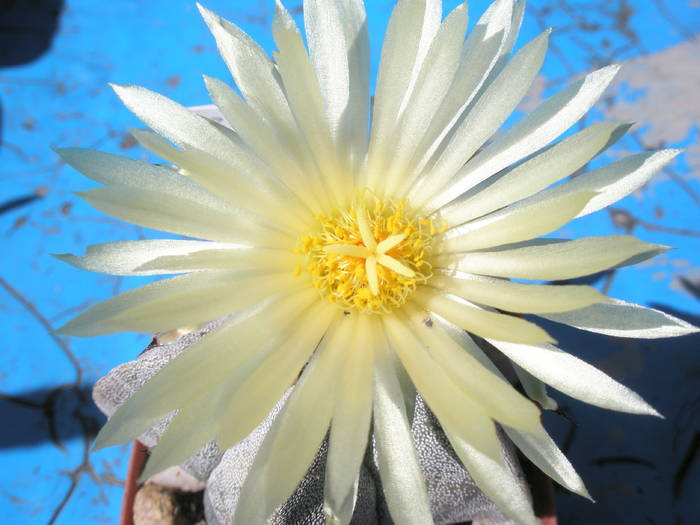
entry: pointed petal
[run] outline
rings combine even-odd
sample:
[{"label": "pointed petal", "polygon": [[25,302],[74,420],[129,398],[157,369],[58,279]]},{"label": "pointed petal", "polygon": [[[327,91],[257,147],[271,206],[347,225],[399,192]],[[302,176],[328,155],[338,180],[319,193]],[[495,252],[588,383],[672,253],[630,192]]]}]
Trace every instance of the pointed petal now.
[{"label": "pointed petal", "polygon": [[533,239],[552,232],[563,226],[573,219],[596,194],[592,192],[567,193],[559,198],[540,200],[531,204],[517,204],[463,225],[447,231],[439,249],[441,253],[468,252]]},{"label": "pointed petal", "polygon": [[482,337],[490,337],[519,342],[548,342],[553,340],[546,332],[536,325],[518,317],[487,311],[464,301],[459,302],[429,289],[422,289],[415,292],[415,300],[426,310],[433,312],[469,332]]},{"label": "pointed petal", "polygon": [[619,65],[611,65],[590,74],[549,98],[533,111],[507,131],[497,138],[463,167],[450,185],[430,207],[434,210],[454,199],[467,190],[508,166],[544,147],[574,124],[592,107],[612,80],[619,69]]},{"label": "pointed petal", "polygon": [[[420,208],[427,204],[435,194],[443,190],[444,186],[463,165],[506,120],[525,94],[540,68],[546,51],[549,32],[546,32],[522,48],[503,70],[469,111],[457,127],[430,172],[430,176],[426,178],[424,184],[414,186],[409,197],[415,207]],[[439,208],[431,202],[431,209]]]},{"label": "pointed petal", "polygon": [[416,166],[415,175],[419,175],[445,137],[457,122],[464,111],[476,98],[496,63],[496,62],[510,28],[513,6],[512,0],[498,0],[489,7],[470,34],[463,48],[460,66],[445,97],[431,119],[421,143],[416,149],[412,164]]},{"label": "pointed petal", "polygon": [[615,299],[570,312],[544,315],[542,317],[581,329],[616,337],[642,338],[649,339],[672,337],[676,337],[699,332],[700,329],[682,320],[661,311]]},{"label": "pointed petal", "polygon": [[73,319],[59,329],[60,333],[81,337],[130,331],[153,333],[213,320],[251,305],[264,298],[283,291],[291,291],[300,285],[291,272],[258,275],[231,271],[201,271],[159,281],[126,292],[97,304]]},{"label": "pointed petal", "polygon": [[79,269],[94,272],[128,276],[142,276],[184,272],[196,269],[192,265],[175,269],[165,269],[161,267],[148,265],[159,259],[174,257],[186,260],[191,256],[200,252],[214,251],[226,253],[230,251],[241,251],[226,243],[164,239],[157,240],[119,241],[97,244],[88,246],[84,256],[77,256],[69,254],[57,254],[53,256],[58,259]]},{"label": "pointed petal", "polygon": [[[495,459],[482,454],[467,441],[447,430],[446,434],[456,453],[479,488],[490,500],[494,502],[503,513],[517,523],[524,525],[536,525],[541,522],[535,517],[530,500],[524,490],[525,482],[521,485],[511,470],[507,466],[503,457]],[[498,437],[494,435],[499,447]]]},{"label": "pointed petal", "polygon": [[300,32],[291,16],[278,0],[276,6],[273,27],[273,35],[279,51],[276,55],[277,67],[285,89],[285,93],[300,131],[304,138],[316,162],[316,170],[310,174],[309,183],[312,188],[316,180],[315,174],[320,178],[317,184],[316,194],[321,205],[327,208],[332,201],[343,206],[351,179],[342,175],[338,161],[337,152],[332,141],[323,101],[318,82]]},{"label": "pointed petal", "polygon": [[540,194],[544,198],[562,195],[578,191],[595,191],[599,193],[579,212],[578,217],[595,212],[608,206],[629,195],[643,186],[661,169],[677,156],[682,150],[663,150],[657,152],[636,154],[625,158],[593,171],[585,173],[574,179]]},{"label": "pointed petal", "polygon": [[296,384],[286,404],[265,438],[248,473],[240,494],[234,517],[234,523],[265,523],[275,509],[291,496],[311,465],[327,432],[332,413],[336,378],[339,371],[342,353],[346,350],[342,341],[349,335],[348,327],[352,324],[347,320],[342,318],[337,321],[342,326],[331,328],[327,336],[327,343],[322,344]]},{"label": "pointed petal", "polygon": [[355,505],[359,472],[367,448],[372,411],[372,385],[374,362],[370,323],[367,316],[360,314],[355,316],[355,322],[350,332],[344,349],[346,353],[340,376],[336,378],[337,382],[329,442],[324,492],[324,505],[327,514],[335,517],[339,525],[346,525],[350,523]]},{"label": "pointed petal", "polygon": [[635,264],[665,251],[668,247],[647,243],[627,235],[613,235],[551,242],[545,239],[525,246],[498,250],[469,253],[456,256],[451,255],[439,256],[435,260],[436,267],[457,270],[464,272],[501,277],[540,280],[563,280],[593,274],[614,267]]},{"label": "pointed petal", "polygon": [[453,276],[438,274],[431,278],[430,285],[473,302],[512,312],[525,313],[538,313],[561,312],[583,308],[592,304],[608,300],[605,296],[592,287],[575,285],[547,285],[525,284],[504,280],[465,274],[460,274]]},{"label": "pointed petal", "polygon": [[[319,298],[315,290],[304,291],[270,302],[227,321],[216,331],[211,333],[190,347],[158,372],[137,392],[118,408],[101,430],[96,440],[95,449],[122,443],[135,438],[175,409],[206,405],[218,414],[223,410],[228,400],[228,395],[220,399],[221,405],[214,408],[210,402],[212,393],[219,393],[218,385],[230,394],[246,379],[249,371],[294,333],[293,324]],[[273,324],[277,329],[271,338],[268,328]]]},{"label": "pointed petal", "polygon": [[137,271],[143,271],[161,273],[169,273],[185,271],[208,270],[264,270],[272,272],[284,272],[304,262],[304,257],[299,254],[290,253],[286,250],[259,248],[235,247],[223,247],[216,249],[202,249],[183,255],[174,255],[160,256],[149,261],[138,267]]},{"label": "pointed petal", "polygon": [[518,431],[504,426],[505,432],[523,454],[548,476],[565,488],[590,500],[591,497],[586,488],[584,483],[564,454],[559,449],[553,440],[546,432],[541,436],[537,436]]},{"label": "pointed petal", "polygon": [[479,404],[462,391],[430,356],[421,342],[404,322],[391,315],[384,315],[382,319],[391,347],[399,357],[421,396],[443,426],[469,442],[484,455],[496,459],[501,456],[501,449],[493,422]]},{"label": "pointed petal", "polygon": [[[590,499],[582,481],[566,458],[557,447],[543,428],[536,434],[523,432],[504,426],[503,428],[509,437],[536,466],[563,486],[570,490]],[[440,325],[467,353],[473,357],[489,370],[505,380],[502,374],[485,354],[464,331],[457,329],[453,326],[440,323]]]},{"label": "pointed petal", "polygon": [[137,191],[128,186],[107,186],[75,193],[100,211],[118,219],[145,227],[184,236],[231,243],[267,246],[289,246],[293,244],[293,238],[281,232],[274,231],[262,225],[256,225],[245,219],[241,210],[209,207],[206,203],[168,194],[163,191],[144,189]]},{"label": "pointed petal", "polygon": [[438,108],[449,89],[460,63],[464,38],[468,19],[466,4],[460,4],[444,20],[431,44],[399,122],[391,151],[392,160],[383,181],[387,194],[395,194],[398,188],[407,187],[410,181],[405,175],[412,167],[410,162],[416,151],[417,147],[426,132],[426,126]]},{"label": "pointed petal", "polygon": [[182,464],[186,459],[193,455],[212,439],[218,425],[218,415],[212,407],[218,405],[218,401],[224,388],[219,388],[209,395],[211,404],[200,404],[187,406],[180,410],[169,424],[159,439],[155,447],[150,448],[147,463],[138,480],[142,482],[170,467]]},{"label": "pointed petal", "polygon": [[440,26],[442,1],[438,0],[400,0],[394,8],[384,39],[375,91],[369,153],[369,171],[366,183],[369,188],[374,188],[381,178],[390,147],[392,134],[396,132],[396,126],[405,102],[410,95],[429,47]]},{"label": "pointed petal", "polygon": [[317,78],[332,136],[341,154],[355,165],[363,160],[367,149],[369,108],[369,74],[370,62],[369,37],[363,0],[344,0],[337,2],[328,2],[324,0],[304,0],[304,22],[311,59]]},{"label": "pointed petal", "polygon": [[[232,206],[192,181],[171,169],[97,151],[77,148],[68,148],[59,151],[64,160],[90,178],[108,185],[78,194],[102,211],[121,219],[148,227],[188,236],[224,241],[239,242],[253,231],[265,238],[264,232],[267,228],[260,219]],[[273,237],[268,237],[268,243],[272,238],[284,242],[279,236],[270,231]]]},{"label": "pointed petal", "polygon": [[295,333],[252,371],[233,396],[229,400],[228,405],[223,414],[222,424],[216,439],[220,448],[227,449],[234,445],[250,433],[266,416],[298,376],[331,324],[342,313],[336,307],[324,302],[317,302],[298,322]]},{"label": "pointed petal", "polygon": [[161,135],[181,147],[189,145],[222,159],[235,162],[236,158],[244,154],[244,150],[209,121],[175,102],[157,93],[139,86],[124,86],[112,85],[113,88],[126,107],[148,126]]},{"label": "pointed petal", "polygon": [[[395,366],[388,354],[389,350],[383,342],[378,342],[375,348],[376,363],[374,370],[374,434],[382,486],[390,513],[394,522],[409,525],[431,525],[433,521],[423,474],[416,453],[410,423],[407,417],[405,401]],[[384,331],[378,321],[374,327],[380,331]]]},{"label": "pointed petal", "polygon": [[[154,132],[132,128],[130,131],[141,146],[164,159],[177,165],[185,176],[212,193],[237,207],[267,218],[278,224],[284,224],[288,222],[290,226],[303,230],[307,229],[308,213],[304,205],[287,186],[273,176],[259,160],[252,160],[246,157],[238,157],[236,162],[226,162],[198,149],[188,146],[183,150],[173,147]],[[286,202],[284,213],[280,213],[278,202]]]},{"label": "pointed petal", "polygon": [[534,345],[526,345],[488,340],[510,359],[537,378],[560,391],[584,402],[607,409],[630,413],[660,416],[658,412],[649,405],[637,394],[596,368],[573,356],[551,345],[544,344]]},{"label": "pointed petal", "polygon": [[406,310],[412,322],[412,329],[430,351],[432,358],[442,367],[443,373],[451,378],[458,387],[477,403],[492,418],[502,423],[531,432],[538,432],[540,428],[540,411],[534,403],[520,394],[508,383],[490,372],[468,354],[439,327],[434,324],[429,326],[422,321],[427,314],[414,307],[406,306]]},{"label": "pointed petal", "polygon": [[511,169],[501,176],[493,177],[488,181],[489,185],[485,187],[477,186],[441,209],[440,214],[449,224],[458,225],[496,210],[524,198],[531,196],[580,169],[594,157],[618,140],[631,125],[614,122],[600,122],[592,125],[570,136]]},{"label": "pointed petal", "polygon": [[220,53],[232,74],[237,85],[250,105],[274,128],[295,129],[296,127],[274,65],[260,46],[239,28],[198,4],[198,9],[213,35]]},{"label": "pointed petal", "polygon": [[556,410],[558,407],[558,403],[548,395],[546,387],[544,383],[516,364],[511,362],[511,364],[527,396],[538,403],[544,410]]}]

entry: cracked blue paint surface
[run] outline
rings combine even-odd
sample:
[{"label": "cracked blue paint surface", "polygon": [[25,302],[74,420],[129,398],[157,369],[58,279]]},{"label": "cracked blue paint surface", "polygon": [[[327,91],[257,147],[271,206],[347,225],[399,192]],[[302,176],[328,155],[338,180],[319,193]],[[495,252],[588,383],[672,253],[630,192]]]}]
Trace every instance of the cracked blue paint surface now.
[{"label": "cracked blue paint surface", "polygon": [[[4,254],[0,268],[0,309],[5,342],[0,369],[0,406],[4,428],[0,434],[0,518],[3,523],[117,523],[129,449],[127,445],[88,455],[89,441],[103,420],[90,401],[90,386],[111,367],[134,358],[148,342],[148,337],[130,334],[81,340],[55,337],[50,331],[87,306],[146,281],[82,273],[51,259],[49,253],[82,253],[86,245],[99,242],[154,237],[153,232],[112,220],[79,201],[72,192],[89,188],[91,183],[61,163],[50,147],[81,146],[148,159],[127,135],[127,126],[140,126],[111,92],[107,82],[141,84],[189,106],[208,102],[200,74],[230,79],[192,0],[106,1],[67,0],[60,12],[59,28],[49,50],[31,63],[0,67],[2,122],[0,157],[0,232]],[[555,26],[550,53],[538,81],[522,106],[526,110],[585,71],[618,61],[625,66],[603,102],[585,119],[586,124],[605,118],[638,121],[631,134],[592,166],[644,149],[667,146],[688,148],[685,154],[643,190],[615,205],[615,214],[603,211],[565,226],[561,237],[631,232],[647,241],[672,245],[678,248],[642,265],[602,276],[596,284],[615,297],[665,309],[696,323],[700,320],[700,148],[698,144],[700,65],[700,3],[696,0],[530,0],[520,43],[526,42],[547,26]],[[700,368],[697,353],[700,338],[635,342],[553,329],[564,346],[640,392],[667,417],[666,421],[611,413],[591,408],[554,393],[577,426],[551,413],[546,419],[599,503],[594,505],[560,491],[557,498],[561,523],[694,523],[700,518],[697,490],[700,485]],[[210,0],[206,6],[240,25],[269,51],[273,1]],[[374,74],[393,1],[368,1]],[[473,0],[469,10],[472,26],[487,4],[486,0]],[[287,6],[300,15],[299,1],[294,0]],[[0,15],[10,20],[8,8],[0,6]]]}]

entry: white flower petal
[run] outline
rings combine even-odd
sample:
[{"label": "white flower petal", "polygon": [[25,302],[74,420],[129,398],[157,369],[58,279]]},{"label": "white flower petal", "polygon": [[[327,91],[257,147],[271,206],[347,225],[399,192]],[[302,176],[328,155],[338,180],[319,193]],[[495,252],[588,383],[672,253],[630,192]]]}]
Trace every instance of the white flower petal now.
[{"label": "white flower petal", "polygon": [[144,468],[139,477],[139,482],[144,482],[154,475],[170,467],[179,465],[209,442],[216,431],[219,422],[215,408],[220,406],[220,399],[227,391],[227,384],[223,383],[211,389],[208,395],[208,402],[204,404],[200,402],[193,406],[192,404],[182,407],[169,424],[159,438],[156,446],[149,449],[148,459]]},{"label": "white flower petal", "polygon": [[546,433],[542,436],[537,436],[512,429],[504,426],[504,431],[517,447],[521,450],[523,454],[548,476],[565,488],[590,500],[591,497],[586,488],[584,483],[564,454],[559,449],[550,436]]},{"label": "white flower petal", "polygon": [[139,86],[127,86],[111,85],[125,106],[129,109],[141,120],[152,129],[164,137],[181,147],[189,145],[206,152],[222,160],[235,162],[247,153],[240,145],[233,141],[216,126],[206,119],[164,96]]},{"label": "white flower petal", "polygon": [[262,225],[255,224],[245,218],[241,210],[209,207],[207,204],[170,194],[164,191],[141,189],[137,191],[131,186],[107,186],[75,193],[99,210],[118,219],[134,224],[184,236],[216,241],[266,246],[291,246],[295,239],[284,233],[272,230]]},{"label": "white flower petal", "polygon": [[540,280],[563,280],[593,274],[614,267],[633,264],[666,251],[668,247],[648,243],[626,235],[613,235],[570,240],[542,240],[512,248],[455,255],[439,255],[434,262],[436,267],[498,277]]},{"label": "white flower petal", "polygon": [[[567,459],[558,448],[544,428],[541,428],[537,434],[523,432],[504,426],[504,430],[511,439],[536,466],[563,486],[572,491],[590,499],[583,482]],[[485,354],[474,342],[467,333],[441,321],[440,325],[466,352],[477,360],[490,371],[504,379],[503,375]],[[520,367],[513,362],[516,372]]]},{"label": "white flower petal", "polygon": [[674,337],[697,333],[700,329],[682,320],[661,311],[615,299],[609,299],[608,301],[586,307],[572,312],[542,315],[544,317],[553,321],[566,324],[581,329],[617,337],[640,338],[648,339]]},{"label": "white flower petal", "polygon": [[412,160],[413,179],[420,174],[443,140],[453,127],[463,112],[476,98],[496,63],[509,31],[513,7],[513,0],[499,0],[490,6],[469,35],[463,49],[459,68],[441,104],[430,119],[430,123],[419,146],[416,147]]},{"label": "white flower petal", "polygon": [[548,395],[546,387],[544,383],[516,364],[511,362],[511,365],[517,376],[525,392],[529,398],[535,401],[546,410],[556,410],[558,407],[558,403]]},{"label": "white flower petal", "polygon": [[185,259],[191,254],[203,251],[213,250],[226,252],[230,250],[239,251],[235,245],[224,243],[162,239],[157,240],[118,241],[87,246],[85,256],[77,256],[69,254],[54,254],[56,258],[79,269],[94,272],[128,276],[142,276],[191,271],[197,268],[189,267],[165,271],[157,266],[151,269],[142,268],[146,264],[162,257],[181,256]]},{"label": "white flower petal", "polygon": [[613,65],[594,72],[554,95],[500,136],[479,153],[462,168],[450,185],[431,205],[431,209],[437,209],[502,169],[535,152],[563,133],[582,117],[594,104],[619,70],[619,66]]},{"label": "white flower petal", "polygon": [[292,190],[295,198],[300,200],[310,207],[318,209],[318,203],[309,199],[308,183],[308,177],[303,174],[294,154],[295,149],[279,137],[231,87],[216,79],[205,76],[205,82],[211,98],[238,134],[255,153],[272,169],[274,173],[286,186]]},{"label": "white flower petal", "polygon": [[162,273],[203,270],[260,270],[285,272],[304,262],[303,256],[279,249],[237,247],[220,247],[222,248],[204,249],[183,255],[171,255],[159,256],[139,266],[136,270],[145,271],[156,271]]},{"label": "white flower petal", "polygon": [[324,506],[327,513],[335,518],[338,525],[346,525],[350,523],[355,505],[360,468],[367,448],[372,412],[373,375],[374,361],[370,322],[367,315],[354,315],[354,320],[347,338],[338,342],[343,348],[342,374],[335,378],[336,387],[328,450],[324,489]]},{"label": "white flower petal", "polygon": [[[385,343],[379,342],[375,347],[374,388],[374,421],[373,430],[383,491],[393,522],[408,525],[431,525],[433,521],[424,478],[416,453],[410,424],[406,411],[405,400],[397,373],[396,366],[392,361]],[[373,322],[373,328],[381,333],[383,327],[377,322]]]},{"label": "white flower petal", "polygon": [[547,47],[549,32],[547,31],[521,49],[486,90],[457,126],[430,172],[424,183],[414,186],[409,196],[413,205],[419,209],[429,203],[436,193],[440,192],[446,184],[464,164],[504,122],[523,97],[541,67]]},{"label": "white flower petal", "polygon": [[[135,438],[173,410],[207,403],[214,384],[221,383],[226,392],[230,393],[240,386],[252,367],[259,363],[282,343],[294,334],[293,323],[319,298],[314,289],[300,292],[265,303],[226,322],[222,327],[191,346],[157,373],[137,392],[118,408],[100,432],[95,443],[95,449],[122,443]],[[211,408],[218,414],[224,408],[228,399],[228,395],[220,399],[223,405]],[[271,322],[277,329],[271,338],[267,328]]]},{"label": "white flower petal", "polygon": [[492,340],[487,340],[509,358],[534,376],[556,389],[574,398],[599,407],[624,412],[659,416],[658,412],[649,405],[637,394],[599,370],[574,356],[548,344],[526,345]]},{"label": "white flower petal", "polygon": [[[267,218],[279,224],[288,223],[292,226],[302,230],[306,229],[309,213],[304,204],[296,194],[270,173],[265,165],[258,161],[249,165],[244,157],[236,164],[226,162],[198,149],[188,146],[181,150],[173,147],[154,132],[144,130],[133,129],[129,130],[141,146],[164,159],[177,165],[188,179],[195,181],[200,186],[237,207]],[[278,206],[279,201],[287,204],[283,213]]]},{"label": "white flower petal", "polygon": [[[516,4],[512,7],[512,15],[510,23],[507,28],[507,37],[502,48],[500,61],[505,62],[514,48],[522,26],[526,4],[526,0],[511,0],[508,2]],[[501,68],[499,63],[495,69],[494,67],[494,73],[499,72]]]},{"label": "white flower petal", "polygon": [[273,35],[279,51],[275,56],[278,70],[284,86],[286,96],[301,132],[317,164],[316,169],[306,173],[309,186],[315,193],[320,204],[327,210],[331,203],[338,205],[347,205],[351,178],[342,176],[337,152],[332,141],[323,101],[318,82],[300,32],[291,16],[278,0],[276,6],[273,27]]},{"label": "white flower petal", "polygon": [[433,312],[469,332],[482,337],[491,337],[511,341],[535,343],[554,341],[543,329],[534,324],[514,316],[487,311],[463,300],[459,301],[429,289],[420,289],[415,292],[415,301],[427,310]]},{"label": "white flower petal", "polygon": [[469,301],[512,312],[527,313],[538,313],[561,312],[580,309],[595,303],[605,301],[606,297],[591,286],[523,284],[505,280],[465,274],[452,275],[438,274],[431,278],[429,285],[439,288],[445,292],[459,296]]},{"label": "white flower petal", "polygon": [[198,4],[198,9],[213,35],[220,53],[232,74],[237,85],[250,105],[274,128],[288,131],[297,129],[282,88],[278,80],[278,75],[274,65],[260,46],[239,28]]},{"label": "white flower petal", "polygon": [[495,425],[481,405],[462,391],[443,371],[441,366],[427,353],[426,348],[406,324],[394,315],[383,315],[382,320],[391,346],[400,359],[408,374],[428,406],[443,426],[469,442],[483,454],[496,460],[501,457],[502,451],[496,433]]},{"label": "white flower petal", "polygon": [[[524,490],[524,485],[519,484],[514,472],[509,469],[502,456],[496,460],[481,453],[477,450],[467,441],[446,429],[446,434],[454,450],[479,488],[490,500],[494,502],[503,513],[520,525],[537,525],[541,522],[535,517],[530,499]],[[494,436],[499,446],[498,438]]]},{"label": "white flower petal", "polygon": [[318,81],[332,135],[341,155],[347,156],[350,165],[357,167],[364,159],[368,143],[369,117],[369,84],[370,52],[365,10],[363,0],[345,0],[334,2],[323,0],[305,0],[303,8],[305,26],[311,58]]},{"label": "white flower petal", "polygon": [[392,134],[396,132],[396,126],[405,103],[411,93],[425,56],[434,37],[440,27],[442,0],[400,0],[394,8],[384,39],[375,91],[368,159],[368,171],[366,185],[370,188],[375,188],[387,166]]},{"label": "white flower petal", "polygon": [[258,275],[232,271],[201,271],[159,281],[126,292],[97,304],[70,321],[59,330],[63,334],[84,337],[130,331],[149,333],[160,332],[213,320],[251,305],[265,297],[281,291],[291,291],[301,285],[291,272]]},{"label": "white flower petal", "polygon": [[250,371],[244,382],[230,399],[222,415],[222,423],[216,438],[219,447],[223,449],[230,448],[248,435],[266,416],[294,381],[332,323],[342,313],[336,307],[324,302],[318,302],[298,321],[296,333],[281,345],[257,367]]},{"label": "white flower petal", "polygon": [[651,178],[682,151],[673,149],[655,152],[632,155],[598,169],[584,173],[570,181],[547,190],[535,196],[543,199],[579,191],[595,191],[599,193],[579,212],[578,217],[595,212],[608,206],[629,195],[645,185]]},{"label": "white flower petal", "polygon": [[459,4],[444,21],[432,42],[417,79],[398,124],[398,131],[392,143],[392,159],[388,171],[381,180],[387,194],[395,194],[398,188],[408,189],[410,180],[405,175],[412,170],[411,160],[426,131],[426,126],[442,102],[450,87],[460,62],[468,18],[466,4]]},{"label": "white flower petal", "polygon": [[573,173],[582,167],[598,154],[620,138],[630,126],[613,122],[600,122],[592,125],[574,134],[500,175],[493,177],[487,181],[487,186],[482,188],[483,184],[470,190],[461,197],[442,208],[439,213],[450,225],[458,225],[491,212],[512,203],[530,196]]},{"label": "white flower petal", "polygon": [[532,239],[555,231],[573,219],[596,194],[592,192],[566,193],[559,198],[553,198],[530,203],[517,204],[463,225],[447,231],[437,253],[464,252],[483,249]]},{"label": "white flower petal", "polygon": [[486,369],[475,359],[468,354],[439,327],[434,324],[429,326],[424,321],[427,313],[407,305],[405,309],[410,318],[413,331],[417,334],[432,357],[443,369],[442,373],[450,377],[459,388],[480,405],[489,416],[499,422],[530,432],[540,432],[540,411],[534,403],[520,394],[508,383]]},{"label": "white flower petal", "polygon": [[327,432],[332,414],[336,376],[339,372],[342,353],[346,350],[342,342],[349,334],[349,321],[341,318],[339,328],[332,328],[297,382],[286,404],[268,432],[246,477],[235,511],[233,522],[245,524],[265,523],[275,509],[290,497],[311,465]]},{"label": "white flower petal", "polygon": [[[99,209],[116,217],[140,225],[183,235],[227,242],[264,241],[276,240],[285,243],[281,234],[268,229],[263,219],[234,207],[199,185],[171,169],[97,151],[78,148],[69,148],[58,151],[64,160],[85,175],[109,186],[99,188],[78,194]],[[287,228],[283,223],[271,223],[275,229]],[[294,242],[290,238],[287,243]]]}]

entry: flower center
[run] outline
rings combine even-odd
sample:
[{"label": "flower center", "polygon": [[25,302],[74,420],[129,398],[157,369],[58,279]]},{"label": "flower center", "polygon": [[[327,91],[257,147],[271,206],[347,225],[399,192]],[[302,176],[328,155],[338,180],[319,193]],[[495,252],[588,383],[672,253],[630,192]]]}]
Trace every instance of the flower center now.
[{"label": "flower center", "polygon": [[[320,226],[318,232],[301,237],[296,252],[306,254],[306,270],[312,277],[314,285],[326,299],[346,309],[355,309],[367,313],[385,313],[403,305],[419,284],[424,283],[432,276],[432,267],[428,260],[434,235],[446,230],[446,226],[437,226],[432,219],[418,217],[408,209],[404,200],[397,203],[382,201],[375,198],[363,197],[348,209],[339,209],[332,217],[316,216]],[[304,269],[299,266],[296,273],[300,276]]]}]

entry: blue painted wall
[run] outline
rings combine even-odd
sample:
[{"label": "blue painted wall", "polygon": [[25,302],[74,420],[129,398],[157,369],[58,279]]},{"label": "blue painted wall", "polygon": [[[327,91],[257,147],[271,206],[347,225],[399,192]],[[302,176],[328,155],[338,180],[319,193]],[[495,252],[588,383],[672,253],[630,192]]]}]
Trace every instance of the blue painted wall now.
[{"label": "blue painted wall", "polygon": [[[90,401],[90,386],[108,369],[137,355],[149,338],[130,334],[85,340],[56,338],[48,331],[90,304],[143,282],[78,272],[51,258],[48,253],[81,252],[88,243],[152,237],[153,232],[114,221],[77,200],[71,192],[88,188],[91,184],[59,161],[51,146],[92,147],[137,158],[148,158],[126,133],[126,127],[139,125],[112,93],[107,82],[142,84],[189,106],[208,102],[200,73],[230,79],[192,0],[168,0],[95,2],[90,0],[42,1],[0,5],[0,100],[2,112],[0,159],[0,236],[3,252],[0,261],[0,320],[4,344],[0,365],[0,497],[0,520],[4,523],[116,523],[128,453],[128,446],[87,455],[89,440],[103,420]],[[632,231],[645,240],[679,247],[638,267],[603,276],[596,282],[613,296],[666,309],[696,322],[699,318],[700,260],[700,146],[697,139],[700,116],[700,43],[694,35],[700,28],[700,2],[693,0],[530,0],[520,44],[550,25],[555,27],[550,54],[524,111],[577,75],[615,61],[626,65],[607,97],[586,119],[588,123],[605,117],[638,122],[631,135],[593,166],[629,153],[666,145],[687,147],[686,154],[642,191],[616,205],[617,215],[601,212],[565,227],[562,237]],[[700,430],[700,365],[697,357],[698,337],[675,341],[631,342],[561,331],[556,334],[568,347],[639,391],[668,417],[665,421],[609,413],[583,406],[555,393],[577,426],[556,415],[547,419],[589,485],[597,505],[560,492],[558,502],[562,523],[674,523],[693,523],[700,518],[697,494],[700,481],[700,452],[691,447]],[[273,0],[211,0],[205,5],[241,26],[269,51]],[[368,0],[374,73],[393,0]],[[472,25],[485,8],[487,0],[472,0],[470,10]],[[301,2],[294,0],[287,6],[299,15]]]}]

